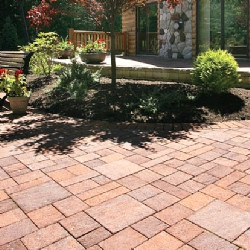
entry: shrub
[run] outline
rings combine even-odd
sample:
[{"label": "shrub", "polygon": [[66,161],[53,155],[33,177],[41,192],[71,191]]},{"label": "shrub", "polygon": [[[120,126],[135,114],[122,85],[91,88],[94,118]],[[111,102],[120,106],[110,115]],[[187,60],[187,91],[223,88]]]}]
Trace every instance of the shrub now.
[{"label": "shrub", "polygon": [[144,120],[151,120],[149,119],[157,120],[162,114],[170,113],[175,110],[179,109],[181,110],[183,105],[190,101],[186,92],[179,88],[174,89],[169,92],[165,92],[163,85],[158,85],[152,88],[145,88],[146,91],[142,91],[140,94],[136,94],[130,87],[130,90],[136,101],[132,103],[127,103],[125,107],[129,108],[133,113],[136,109],[137,112],[146,117]]},{"label": "shrub", "polygon": [[18,39],[17,30],[15,26],[11,20],[10,17],[7,17],[5,22],[3,26],[1,37],[1,50],[17,50]]},{"label": "shrub", "polygon": [[88,68],[87,69],[85,64],[78,63],[74,60],[72,60],[72,65],[61,72],[60,77],[57,84],[57,87],[61,88],[69,92],[72,98],[75,99],[80,99],[85,97],[89,89],[93,86],[98,82],[99,82],[100,76],[100,70],[97,71],[93,73]]},{"label": "shrub", "polygon": [[231,54],[224,50],[208,50],[208,51],[200,54],[196,59],[194,63],[194,70],[192,73],[192,78],[193,84],[199,87],[202,92],[213,92],[217,93],[225,91],[232,87],[239,82],[238,65],[234,58]]},{"label": "shrub", "polygon": [[56,44],[59,38],[58,34],[54,32],[40,32],[34,42],[27,44],[29,45],[21,46],[20,49],[25,51],[34,52],[34,54],[31,59],[30,64],[31,71],[33,71],[33,73],[38,75],[42,74],[48,76],[57,68],[56,64],[54,63],[52,59],[58,57],[59,53],[57,49],[57,45]]}]

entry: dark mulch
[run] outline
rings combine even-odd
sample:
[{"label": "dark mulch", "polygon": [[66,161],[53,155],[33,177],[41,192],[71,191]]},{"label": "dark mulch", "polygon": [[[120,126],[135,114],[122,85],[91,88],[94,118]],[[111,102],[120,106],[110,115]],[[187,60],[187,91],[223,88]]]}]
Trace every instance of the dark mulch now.
[{"label": "dark mulch", "polygon": [[[68,116],[84,118],[85,119],[93,119],[111,121],[163,122],[216,122],[232,120],[239,120],[250,119],[250,90],[239,88],[233,88],[227,93],[208,95],[197,95],[196,89],[192,86],[188,84],[171,82],[148,81],[125,79],[117,79],[117,87],[115,91],[111,88],[111,80],[107,78],[101,78],[100,83],[91,89],[86,97],[81,100],[75,100],[66,92],[59,89],[51,90],[57,79],[54,75],[50,80],[43,77],[36,77],[32,75],[28,77],[28,81],[33,90],[30,102],[32,106],[52,113],[56,113]],[[159,103],[161,103],[162,93],[166,93],[167,97],[162,107]],[[147,105],[139,99],[148,99]],[[159,98],[158,102],[152,100]]]}]

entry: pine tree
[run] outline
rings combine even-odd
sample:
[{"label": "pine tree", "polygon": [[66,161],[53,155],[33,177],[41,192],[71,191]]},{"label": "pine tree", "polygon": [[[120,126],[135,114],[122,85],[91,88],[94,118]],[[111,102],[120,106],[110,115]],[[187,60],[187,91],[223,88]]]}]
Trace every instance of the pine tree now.
[{"label": "pine tree", "polygon": [[17,32],[16,28],[10,18],[11,17],[7,17],[3,26],[3,28],[1,34],[1,43],[0,50],[17,50],[18,43],[18,39]]}]

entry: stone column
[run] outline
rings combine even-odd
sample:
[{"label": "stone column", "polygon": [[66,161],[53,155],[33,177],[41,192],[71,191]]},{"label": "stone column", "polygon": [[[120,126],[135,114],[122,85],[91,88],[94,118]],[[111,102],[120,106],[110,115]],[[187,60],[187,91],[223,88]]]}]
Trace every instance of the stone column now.
[{"label": "stone column", "polygon": [[167,58],[174,59],[181,58],[188,59],[192,58],[192,0],[183,0],[183,4],[178,6],[174,9],[169,9],[164,0],[160,5],[160,40],[159,44],[160,44],[159,52],[160,56]]}]

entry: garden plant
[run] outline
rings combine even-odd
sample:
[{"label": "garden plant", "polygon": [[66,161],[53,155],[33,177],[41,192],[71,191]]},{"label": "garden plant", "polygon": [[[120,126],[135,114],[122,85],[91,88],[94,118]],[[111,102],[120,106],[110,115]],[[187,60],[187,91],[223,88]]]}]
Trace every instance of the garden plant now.
[{"label": "garden plant", "polygon": [[8,95],[6,96],[15,97],[22,97],[24,96],[29,97],[31,93],[31,91],[27,89],[27,84],[25,75],[23,73],[22,69],[15,71],[15,73],[14,74],[10,74],[8,70],[4,68],[3,68],[1,69],[0,70],[0,92],[4,92]]},{"label": "garden plant", "polygon": [[192,78],[193,84],[199,88],[201,92],[206,92],[206,93],[210,92],[219,93],[225,91],[231,88],[240,81],[240,76],[238,72],[238,65],[235,59],[231,54],[224,50],[209,50],[200,54],[196,59],[194,63],[194,70],[192,73]]},{"label": "garden plant", "polygon": [[58,71],[60,72],[59,78],[55,86],[55,88],[59,88],[62,92],[66,92],[69,93],[71,98],[74,99],[80,99],[84,98],[87,94],[90,88],[99,83],[100,79],[100,69],[93,73],[86,66],[86,65],[81,63],[77,63],[76,60],[72,60],[72,63],[70,67],[65,67],[62,71]]},{"label": "garden plant", "polygon": [[53,32],[40,32],[34,42],[28,44],[20,47],[20,50],[28,51],[30,52],[34,52],[34,54],[31,59],[30,64],[30,68],[33,73],[37,75],[44,75],[49,77],[53,71],[54,72],[55,71],[62,66],[59,65],[54,63],[53,58],[58,58],[61,51],[61,50],[58,46],[59,36],[57,33]]}]

